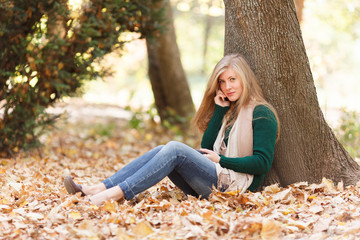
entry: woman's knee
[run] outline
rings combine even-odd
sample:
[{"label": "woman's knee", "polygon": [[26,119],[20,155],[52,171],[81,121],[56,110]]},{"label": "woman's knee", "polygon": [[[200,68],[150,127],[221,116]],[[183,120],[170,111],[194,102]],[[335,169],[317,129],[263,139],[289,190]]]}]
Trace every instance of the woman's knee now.
[{"label": "woman's knee", "polygon": [[174,150],[177,151],[181,150],[187,147],[186,145],[180,142],[176,141],[172,141],[168,142],[165,146],[165,148],[169,150],[174,151]]},{"label": "woman's knee", "polygon": [[160,150],[166,145],[159,145],[154,148],[152,149],[156,150]]}]

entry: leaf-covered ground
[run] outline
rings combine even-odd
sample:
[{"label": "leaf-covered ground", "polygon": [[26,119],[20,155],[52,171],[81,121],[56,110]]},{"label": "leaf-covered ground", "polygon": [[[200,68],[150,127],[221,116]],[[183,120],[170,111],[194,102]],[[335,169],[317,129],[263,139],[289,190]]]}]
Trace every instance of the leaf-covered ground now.
[{"label": "leaf-covered ground", "polygon": [[195,146],[198,142],[193,138],[175,137],[154,125],[148,126],[146,131],[137,131],[127,127],[126,122],[118,120],[114,122],[95,122],[89,119],[75,122],[59,122],[58,129],[42,139],[44,143],[40,157],[37,151],[21,154],[15,159],[0,159],[0,239],[159,239],[360,239],[360,186],[350,186],[345,188],[340,184],[335,185],[325,178],[320,184],[297,183],[282,189],[276,185],[268,186],[262,192],[239,194],[213,192],[209,200],[201,200],[191,197],[187,198],[167,179],[130,201],[108,202],[103,207],[97,207],[78,195],[68,195],[63,185],[63,176],[72,175],[77,182],[84,184],[97,183],[110,175],[136,157],[159,144],[163,144],[170,140],[176,139]]}]

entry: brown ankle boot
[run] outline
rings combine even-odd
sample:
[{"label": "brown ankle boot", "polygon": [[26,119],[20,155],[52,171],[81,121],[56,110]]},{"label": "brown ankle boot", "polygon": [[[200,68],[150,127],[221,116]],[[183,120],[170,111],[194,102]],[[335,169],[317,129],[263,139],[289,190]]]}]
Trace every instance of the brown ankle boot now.
[{"label": "brown ankle boot", "polygon": [[68,177],[65,177],[64,181],[64,185],[66,189],[69,194],[74,194],[78,192],[80,192],[82,193],[81,196],[86,196],[86,195],[82,190],[82,186],[80,184],[76,184],[72,179],[71,176],[66,176]]}]

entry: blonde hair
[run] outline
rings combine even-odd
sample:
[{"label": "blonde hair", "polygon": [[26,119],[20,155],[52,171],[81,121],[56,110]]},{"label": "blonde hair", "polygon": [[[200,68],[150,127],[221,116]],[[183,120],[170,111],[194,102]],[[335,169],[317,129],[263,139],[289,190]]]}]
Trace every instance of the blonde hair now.
[{"label": "blonde hair", "polygon": [[259,83],[254,73],[251,69],[245,58],[239,54],[231,54],[223,57],[216,65],[209,79],[201,104],[192,121],[193,126],[196,126],[200,131],[204,132],[206,129],[215,110],[215,103],[214,99],[216,92],[220,87],[218,82],[219,76],[229,68],[233,70],[241,82],[243,89],[242,93],[238,101],[230,103],[230,108],[224,118],[228,121],[228,125],[232,125],[236,119],[231,116],[237,116],[241,108],[249,104],[250,100],[254,100],[257,105],[265,105],[274,113],[278,125],[277,130],[277,139],[279,135],[280,126],[278,117],[276,111],[271,104],[266,101]]}]

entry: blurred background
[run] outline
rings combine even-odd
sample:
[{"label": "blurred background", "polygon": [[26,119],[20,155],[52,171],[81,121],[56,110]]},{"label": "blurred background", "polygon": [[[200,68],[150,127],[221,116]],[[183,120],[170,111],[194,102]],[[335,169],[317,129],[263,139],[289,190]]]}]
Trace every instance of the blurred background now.
[{"label": "blurred background", "polygon": [[[335,124],[340,115],[338,111],[343,109],[360,111],[359,101],[360,73],[360,5],[359,1],[347,0],[305,0],[302,13],[301,27],[318,95],[319,102],[324,113],[330,124]],[[221,0],[172,0],[173,13],[178,45],[180,49],[182,62],[186,73],[195,106],[199,104],[210,72],[217,61],[223,56],[224,40],[224,7]],[[154,101],[150,83],[147,74],[147,57],[145,40],[135,40],[127,44],[121,56],[116,53],[109,54],[101,64],[112,67],[113,76],[85,83],[82,99],[87,102],[96,103],[109,103],[125,107],[129,105],[136,107],[149,108]],[[207,39],[207,51],[204,50],[206,37]]]},{"label": "blurred background", "polygon": [[[320,106],[328,123],[350,154],[357,159],[360,155],[360,122],[360,90],[360,0],[306,0],[304,1],[295,1],[301,9],[296,9],[301,15],[300,23],[304,42],[311,67]],[[182,63],[186,74],[195,106],[199,105],[211,70],[219,59],[223,56],[224,42],[224,6],[222,0],[171,0],[178,45],[180,49]],[[140,111],[146,111],[151,108],[154,101],[153,95],[147,73],[147,61],[146,44],[144,40],[135,40],[127,45],[121,57],[115,53],[111,54],[104,59],[103,64],[112,66],[114,73],[112,77],[86,83],[82,100],[92,103],[108,103],[117,105],[122,107],[129,106]]]}]

